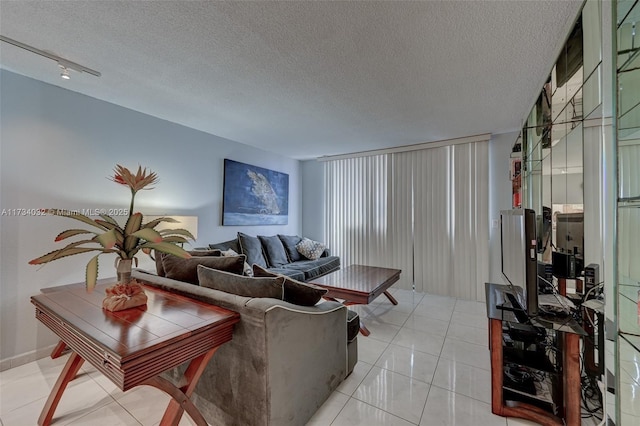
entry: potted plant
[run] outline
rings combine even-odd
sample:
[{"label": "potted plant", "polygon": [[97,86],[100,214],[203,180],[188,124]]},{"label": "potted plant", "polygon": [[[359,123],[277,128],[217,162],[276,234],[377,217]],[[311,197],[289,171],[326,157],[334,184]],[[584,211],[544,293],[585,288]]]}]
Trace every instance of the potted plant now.
[{"label": "potted plant", "polygon": [[102,305],[109,310],[119,310],[146,304],[146,296],[138,283],[131,279],[131,270],[133,261],[137,265],[136,255],[141,251],[150,255],[152,250],[189,259],[190,254],[176,244],[188,242],[187,238],[194,240],[192,233],[184,229],[164,229],[157,232],[154,228],[162,222],[174,223],[177,221],[169,217],[162,217],[144,224],[142,214],[138,212],[134,213],[134,203],[136,194],[143,189],[154,189],[149,186],[157,183],[158,177],[155,173],[139,166],[136,174],[121,165],[116,165],[113,176],[110,180],[130,188],[131,200],[126,223],[123,228],[111,215],[99,214],[100,219],[93,219],[76,211],[56,209],[45,209],[46,213],[71,218],[89,225],[91,229],[71,229],[61,232],[55,239],[56,243],[77,236],[84,238],[73,242],[62,248],[51,252],[30,261],[32,265],[43,264],[69,256],[91,252],[98,252],[86,265],[86,289],[91,292],[96,285],[98,274],[98,257],[103,254],[116,254],[117,284],[107,289],[107,297]]}]

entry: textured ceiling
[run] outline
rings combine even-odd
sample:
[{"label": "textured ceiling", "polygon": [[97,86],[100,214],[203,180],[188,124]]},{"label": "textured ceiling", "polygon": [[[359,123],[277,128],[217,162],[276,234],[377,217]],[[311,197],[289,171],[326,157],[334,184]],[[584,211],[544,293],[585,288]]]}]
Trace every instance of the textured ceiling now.
[{"label": "textured ceiling", "polygon": [[0,1],[0,34],[103,72],[100,78],[71,71],[71,81],[62,80],[56,63],[5,43],[0,43],[1,68],[225,138],[300,159],[448,139],[486,133],[500,133],[517,130],[532,105],[581,6],[582,1],[434,1],[412,2],[384,1],[211,2],[189,1]]}]

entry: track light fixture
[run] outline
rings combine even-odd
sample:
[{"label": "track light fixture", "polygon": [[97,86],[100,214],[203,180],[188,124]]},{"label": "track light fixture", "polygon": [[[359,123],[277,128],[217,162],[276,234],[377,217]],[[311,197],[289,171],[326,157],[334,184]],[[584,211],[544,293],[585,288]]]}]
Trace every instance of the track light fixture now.
[{"label": "track light fixture", "polygon": [[67,80],[71,79],[70,78],[70,75],[68,69],[63,65],[59,64],[59,66],[61,69],[61,78]]},{"label": "track light fixture", "polygon": [[78,72],[91,74],[97,77],[101,76],[100,72],[89,68],[51,53],[39,49],[1,35],[0,36],[0,41],[5,42],[20,48],[55,61],[57,62],[61,69],[61,77],[64,79],[70,79],[69,71],[70,69]]}]

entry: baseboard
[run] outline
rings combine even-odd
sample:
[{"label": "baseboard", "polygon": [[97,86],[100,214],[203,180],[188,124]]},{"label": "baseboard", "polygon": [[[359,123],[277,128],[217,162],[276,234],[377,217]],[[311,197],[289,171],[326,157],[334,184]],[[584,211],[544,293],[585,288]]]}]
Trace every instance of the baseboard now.
[{"label": "baseboard", "polygon": [[0,371],[3,371],[20,366],[49,356],[56,345],[56,344],[49,346],[32,351],[6,359],[0,360]]}]

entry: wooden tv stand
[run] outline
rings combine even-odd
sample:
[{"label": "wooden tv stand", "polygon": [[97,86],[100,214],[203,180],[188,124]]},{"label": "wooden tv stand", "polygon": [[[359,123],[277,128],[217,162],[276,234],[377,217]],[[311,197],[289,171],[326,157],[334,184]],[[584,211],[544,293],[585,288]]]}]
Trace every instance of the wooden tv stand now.
[{"label": "wooden tv stand", "polygon": [[[511,292],[511,287],[508,286],[486,283],[486,299],[489,322],[489,344],[491,355],[492,393],[492,413],[505,417],[515,417],[530,420],[543,425],[558,425],[577,426],[581,425],[580,350],[579,346],[580,336],[585,334],[584,330],[571,318],[544,319],[538,318],[531,319],[531,328],[544,334],[555,333],[557,341],[556,354],[556,362],[560,364],[560,368],[548,374],[555,376],[557,380],[550,388],[550,394],[557,403],[555,412],[529,402],[537,397],[505,387],[505,360],[513,366],[514,360],[507,360],[503,335],[503,325],[519,324],[513,312],[500,308],[505,302],[504,292]],[[520,365],[531,368],[524,359]],[[507,398],[507,392],[512,397],[516,394],[516,398]]]}]

